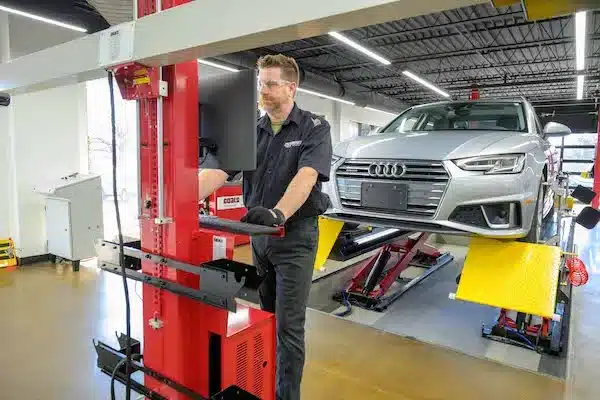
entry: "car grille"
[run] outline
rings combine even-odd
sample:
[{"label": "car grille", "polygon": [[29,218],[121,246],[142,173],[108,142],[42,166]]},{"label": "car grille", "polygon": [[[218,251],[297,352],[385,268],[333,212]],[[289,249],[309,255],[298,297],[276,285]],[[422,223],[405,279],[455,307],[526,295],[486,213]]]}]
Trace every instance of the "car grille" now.
[{"label": "car grille", "polygon": [[[404,183],[408,185],[408,207],[405,213],[431,217],[436,213],[450,178],[446,170],[441,162],[426,161],[376,160],[349,159],[339,166],[336,172],[336,182],[342,206],[349,208],[361,209],[366,211],[385,212],[385,210],[365,208],[361,206],[361,182],[379,182]],[[369,166],[375,162],[400,162],[406,170],[400,177],[374,177],[369,174]],[[398,210],[391,213],[398,214]]]}]

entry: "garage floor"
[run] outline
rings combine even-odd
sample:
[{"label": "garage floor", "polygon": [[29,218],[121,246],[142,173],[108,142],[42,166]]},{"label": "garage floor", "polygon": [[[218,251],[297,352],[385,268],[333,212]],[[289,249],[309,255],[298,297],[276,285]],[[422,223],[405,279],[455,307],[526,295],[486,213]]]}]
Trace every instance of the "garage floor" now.
[{"label": "garage floor", "polygon": [[[600,340],[597,335],[600,330],[600,271],[600,227],[590,231],[577,225],[575,235],[576,251],[585,263],[591,278],[584,287],[574,288],[569,347],[570,351],[562,357],[556,357],[501,343],[482,338],[480,334],[482,324],[492,324],[497,317],[497,309],[480,305],[449,300],[448,293],[456,291],[455,279],[461,268],[466,254],[466,247],[454,245],[440,245],[440,250],[454,254],[454,261],[439,270],[399,299],[383,313],[353,307],[353,313],[345,318],[383,331],[441,346],[478,357],[492,360],[519,368],[567,380],[574,399],[596,399],[600,389],[600,385],[588,371],[599,369],[600,363]],[[311,295],[311,306],[330,313],[335,313],[345,309],[322,294],[313,292],[339,290],[355,271],[353,267],[333,275],[328,282],[316,282]]]},{"label": "garage floor", "polygon": [[[105,400],[109,398],[109,378],[97,370],[92,337],[115,344],[114,331],[123,331],[124,307],[120,277],[101,272],[88,262],[79,273],[72,273],[69,265],[42,264],[9,271],[0,271],[0,314],[3,318],[0,333],[0,400]],[[499,363],[488,361],[384,332],[309,309],[307,321],[307,362],[303,384],[303,399],[353,400],[358,399],[392,400],[457,399],[469,400],[519,398],[531,400],[562,400],[565,386],[561,380],[508,367]],[[133,320],[132,335],[139,338],[141,325],[141,301],[131,289],[131,300]],[[124,399],[122,385],[117,385],[117,398]]]},{"label": "garage floor", "polygon": [[[356,311],[351,317],[356,323],[313,310],[309,310],[307,342],[308,355],[304,386],[304,398],[311,399],[496,399],[516,398],[537,399],[596,399],[600,389],[597,373],[600,362],[600,319],[598,311],[600,303],[600,228],[590,232],[580,227],[577,232],[578,251],[590,271],[590,283],[575,290],[572,319],[570,351],[566,374],[564,369],[527,350],[488,341],[479,337],[480,324],[494,319],[495,311],[485,307],[449,301],[446,294],[456,288],[452,283],[464,255],[464,247],[447,245],[444,249],[454,253],[455,261],[433,275],[393,305],[385,315]],[[55,265],[42,264],[13,270],[0,270],[0,314],[3,318],[0,333],[0,400],[108,399],[109,379],[96,369],[92,337],[114,343],[114,331],[123,331],[124,307],[120,277],[100,272],[89,262],[84,264],[80,273],[72,273],[69,264]],[[311,307],[331,312],[338,306],[329,299],[336,280],[322,277],[315,282],[311,295]],[[141,286],[132,282],[130,286],[134,337],[141,338]],[[335,275],[343,282],[353,270],[342,263],[330,263],[328,273],[339,270]],[[237,255],[240,260],[248,260],[247,249],[240,249]],[[567,377],[560,380],[552,375]]]}]

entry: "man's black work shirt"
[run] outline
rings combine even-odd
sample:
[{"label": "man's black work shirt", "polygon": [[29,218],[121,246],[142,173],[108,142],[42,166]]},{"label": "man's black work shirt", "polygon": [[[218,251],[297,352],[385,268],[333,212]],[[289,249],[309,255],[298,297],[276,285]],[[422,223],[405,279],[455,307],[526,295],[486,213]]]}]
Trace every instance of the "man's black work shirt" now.
[{"label": "man's black work shirt", "polygon": [[[322,183],[329,180],[332,155],[332,148],[330,126],[326,120],[300,108],[295,103],[293,108],[277,134],[273,134],[270,118],[266,114],[257,121],[257,167],[255,171],[243,171],[243,189],[245,206],[249,209],[259,206],[273,209],[283,196],[288,186],[298,171],[303,167],[311,167],[318,172],[318,179],[308,198],[296,213],[288,219],[288,223],[305,218],[317,216],[326,211],[330,200],[322,191]],[[236,174],[230,173],[231,178]]]}]

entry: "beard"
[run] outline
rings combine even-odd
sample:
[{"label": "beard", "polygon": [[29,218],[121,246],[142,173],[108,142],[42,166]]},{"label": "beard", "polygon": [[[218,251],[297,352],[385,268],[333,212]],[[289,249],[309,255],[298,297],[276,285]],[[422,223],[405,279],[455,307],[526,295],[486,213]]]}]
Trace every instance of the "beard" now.
[{"label": "beard", "polygon": [[282,101],[273,98],[268,96],[261,96],[260,103],[261,104],[263,109],[271,113],[279,111],[282,107]]}]

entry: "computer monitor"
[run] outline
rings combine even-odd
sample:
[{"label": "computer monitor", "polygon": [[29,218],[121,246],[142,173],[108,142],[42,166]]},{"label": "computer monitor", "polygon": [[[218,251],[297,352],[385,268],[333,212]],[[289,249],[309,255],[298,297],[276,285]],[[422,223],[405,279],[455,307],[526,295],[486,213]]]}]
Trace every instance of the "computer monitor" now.
[{"label": "computer monitor", "polygon": [[222,74],[203,77],[199,76],[199,104],[200,150],[199,169],[217,169],[241,171],[256,169],[257,91],[257,71],[253,69],[236,72],[226,72]]}]

